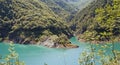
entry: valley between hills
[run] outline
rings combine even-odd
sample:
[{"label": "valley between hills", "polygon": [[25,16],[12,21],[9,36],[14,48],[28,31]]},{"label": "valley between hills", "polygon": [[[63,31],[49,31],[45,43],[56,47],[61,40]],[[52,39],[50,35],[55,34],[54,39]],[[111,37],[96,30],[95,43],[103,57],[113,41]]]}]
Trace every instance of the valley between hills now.
[{"label": "valley between hills", "polygon": [[0,65],[120,65],[120,0],[0,0]]},{"label": "valley between hills", "polygon": [[[0,41],[7,41],[5,42],[13,41],[14,43],[25,44],[31,44],[44,45],[44,46],[57,48],[62,47],[60,48],[68,47],[69,49],[69,45],[72,48],[77,47],[79,46],[73,45],[71,44],[69,40],[70,38],[75,36],[79,39],[82,39],[86,41],[118,41],[120,40],[119,36],[120,38],[120,18],[119,7],[118,7],[120,4],[118,1],[110,0],[86,0],[82,1],[84,0],[0,0]],[[117,1],[117,5],[116,3]]]}]

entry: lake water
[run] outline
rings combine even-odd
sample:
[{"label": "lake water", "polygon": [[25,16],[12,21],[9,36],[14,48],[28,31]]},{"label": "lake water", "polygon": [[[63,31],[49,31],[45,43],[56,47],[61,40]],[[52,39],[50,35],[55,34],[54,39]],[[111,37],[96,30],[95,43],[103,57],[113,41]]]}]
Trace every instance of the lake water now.
[{"label": "lake water", "polygon": [[[74,44],[80,45],[79,46],[79,48],[71,49],[61,49],[49,48],[41,46],[31,45],[23,45],[15,44],[15,49],[16,51],[19,55],[20,60],[25,62],[26,65],[44,65],[44,63],[47,63],[49,65],[79,65],[78,60],[80,58],[80,54],[84,51],[86,50],[87,51],[91,50],[87,48],[90,47],[90,44],[82,42],[80,42],[74,37],[69,40]],[[5,57],[9,52],[8,49],[9,45],[4,43],[0,43],[0,54]],[[116,43],[115,45],[115,49],[120,51],[120,43]],[[103,50],[107,50],[106,51],[107,54],[111,54],[112,57],[112,55],[110,51],[112,49],[105,49]],[[96,49],[103,49],[101,48],[99,46],[104,45],[102,44],[97,47],[96,45]],[[109,43],[108,46],[111,46]]]}]

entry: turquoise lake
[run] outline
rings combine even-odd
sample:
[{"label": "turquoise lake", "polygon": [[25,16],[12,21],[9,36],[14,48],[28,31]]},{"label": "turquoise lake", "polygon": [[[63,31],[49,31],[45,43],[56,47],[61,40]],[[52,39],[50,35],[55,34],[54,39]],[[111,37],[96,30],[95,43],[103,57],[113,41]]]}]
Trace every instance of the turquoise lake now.
[{"label": "turquoise lake", "polygon": [[[19,59],[22,61],[24,61],[26,65],[44,65],[44,63],[48,64],[49,65],[79,65],[78,60],[80,58],[80,54],[84,51],[88,51],[88,53],[90,49],[88,49],[90,46],[90,44],[84,42],[80,42],[74,37],[69,40],[74,44],[79,45],[79,48],[69,49],[64,49],[48,48],[43,46],[31,45],[23,45],[15,44],[15,49],[16,51],[19,55]],[[5,57],[8,53],[9,55],[9,53],[8,49],[9,45],[4,43],[0,43],[0,55],[4,56]],[[115,49],[120,51],[120,43],[116,43],[114,47],[115,47]],[[106,51],[106,55],[109,54],[111,54],[112,57],[112,53],[109,51],[112,49],[107,48],[109,49],[104,49]],[[103,48],[98,47],[105,44],[101,44],[97,46],[96,45],[96,49],[101,49]],[[111,46],[111,44],[106,44],[109,46]],[[100,65],[99,63],[95,65]]]}]

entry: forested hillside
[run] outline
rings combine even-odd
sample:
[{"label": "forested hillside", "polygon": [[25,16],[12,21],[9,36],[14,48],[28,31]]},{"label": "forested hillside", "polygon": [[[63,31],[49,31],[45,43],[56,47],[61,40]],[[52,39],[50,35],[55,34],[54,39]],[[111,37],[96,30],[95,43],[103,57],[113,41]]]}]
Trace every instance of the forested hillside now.
[{"label": "forested hillside", "polygon": [[[0,0],[0,65],[52,65],[120,65],[120,0]],[[25,62],[20,62],[23,61]]]},{"label": "forested hillside", "polygon": [[72,6],[61,0],[40,0],[45,3],[46,3],[46,4],[53,12],[64,20],[66,21],[67,19],[67,17],[68,19],[72,12],[75,12],[75,10]]},{"label": "forested hillside", "polygon": [[[70,0],[1,0],[0,3],[0,9],[1,7],[0,14],[0,39],[1,41],[6,40],[12,40],[18,43],[34,43],[42,41],[44,41],[48,38],[54,39],[53,41],[57,42],[58,43],[63,43],[75,34],[79,37],[82,38],[86,38],[93,37],[98,39],[96,40],[110,40],[110,36],[116,37],[114,36],[117,36],[118,37],[120,32],[119,21],[119,3],[115,4],[117,3],[115,1],[119,2],[117,1],[119,0],[96,0],[89,4],[87,7],[88,1],[90,3],[90,1],[86,0],[84,1],[74,0],[76,1]],[[79,9],[78,4],[81,8],[80,4],[81,5],[85,2],[87,2],[87,4],[84,4],[83,7],[86,6],[83,10]],[[82,36],[78,36],[81,35],[82,33]],[[68,42],[69,41],[65,42],[68,43]],[[72,22],[67,22],[70,21]]]},{"label": "forested hillside", "polygon": [[67,38],[72,35],[65,22],[59,17],[44,3],[38,0],[0,0],[0,9],[1,7],[0,14],[0,40],[12,40],[18,43],[34,43],[39,41],[43,41],[48,37],[54,35],[58,36],[59,37],[63,35],[63,37],[64,35],[66,39]]},{"label": "forested hillside", "polygon": [[77,13],[75,17],[72,21],[72,25],[71,28],[76,28],[75,30],[77,35],[78,34],[83,34],[78,37],[88,39],[92,38],[92,40],[97,40],[106,41],[114,39],[119,39],[120,29],[119,24],[120,26],[120,9],[119,11],[120,7],[119,9],[120,1],[118,0],[96,0],[87,7],[85,8],[81,11]]},{"label": "forested hillside", "polygon": [[40,0],[43,2],[47,4],[49,8],[51,8],[55,14],[56,14],[64,20],[66,20],[68,22],[72,19],[77,12],[77,11],[81,10],[87,6],[87,5],[93,1],[94,0]]}]

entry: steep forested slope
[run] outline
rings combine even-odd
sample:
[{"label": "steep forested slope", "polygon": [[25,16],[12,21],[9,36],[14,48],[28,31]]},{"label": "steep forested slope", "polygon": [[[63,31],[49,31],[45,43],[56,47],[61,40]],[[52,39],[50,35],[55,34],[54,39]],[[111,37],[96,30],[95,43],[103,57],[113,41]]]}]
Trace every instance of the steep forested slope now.
[{"label": "steep forested slope", "polygon": [[103,6],[104,7],[106,3],[106,1],[111,2],[110,0],[96,0],[93,2],[88,6],[82,10],[78,12],[72,20],[72,25],[71,23],[72,27],[78,28],[75,30],[79,32],[77,33],[83,33],[86,29],[90,22],[89,22],[93,17],[94,19],[95,13],[95,9],[100,7]]},{"label": "steep forested slope", "polygon": [[80,10],[84,8],[86,6],[91,2],[94,0],[40,0],[43,2],[47,4],[49,8],[50,8],[54,11],[52,12],[56,12],[54,13],[56,14],[65,20],[69,22],[73,17],[76,12],[80,9]]},{"label": "steep forested slope", "polygon": [[43,2],[47,4],[49,8],[51,8],[55,14],[56,14],[64,20],[66,21],[70,21],[71,17],[73,17],[74,13],[77,11],[75,6],[74,6],[63,0],[40,0]]},{"label": "steep forested slope", "polygon": [[[115,3],[114,4],[115,0],[97,0],[93,1],[92,3],[82,10],[81,10],[77,13],[76,12],[77,11],[76,9],[78,5],[73,4],[81,1],[77,0],[74,0],[76,1],[70,0],[0,0],[0,39],[1,41],[6,40],[12,40],[18,43],[31,43],[42,42],[48,39],[52,39],[52,41],[56,43],[60,43],[64,44],[65,43],[70,43],[67,41],[69,37],[73,36],[73,32],[70,30],[72,29],[76,35],[82,34],[84,36],[78,36],[82,38],[97,37],[97,40],[107,40],[111,39],[109,37],[111,36],[116,37],[114,36],[119,36],[120,31],[119,22],[120,19],[119,18],[119,9],[119,3]],[[65,22],[65,20],[70,21],[71,19],[71,23]],[[116,10],[118,11],[118,12],[113,12]],[[88,2],[88,0],[84,0],[87,2]],[[74,17],[75,12],[77,14],[75,15]],[[80,7],[80,3],[78,3],[79,5]],[[113,15],[116,14],[117,16]],[[70,27],[67,26],[70,25]],[[116,7],[116,9],[115,8],[113,7]],[[75,18],[70,18],[73,17]]]},{"label": "steep forested slope", "polygon": [[[118,17],[120,17],[119,13],[120,15],[119,7],[120,3],[119,0],[96,0],[87,7],[85,8],[81,11],[77,13],[75,18],[72,20],[74,21],[71,27],[72,28],[76,28],[75,30],[77,34],[83,34],[83,39],[84,38],[86,38],[87,40],[87,38],[91,39],[92,37],[92,40],[99,40],[104,41],[108,40],[106,41],[113,39],[114,37],[114,39],[118,38],[119,40],[120,29],[119,24],[120,26],[120,18]],[[78,36],[81,37],[82,37],[82,36]]]},{"label": "steep forested slope", "polygon": [[71,33],[68,28],[64,21],[60,20],[62,19],[57,16],[59,15],[57,15],[44,3],[38,0],[0,0],[0,39],[3,40],[12,40],[18,43],[32,43],[40,41],[43,41],[47,38],[51,36],[56,35],[58,38],[63,35],[66,40],[71,34]]}]

